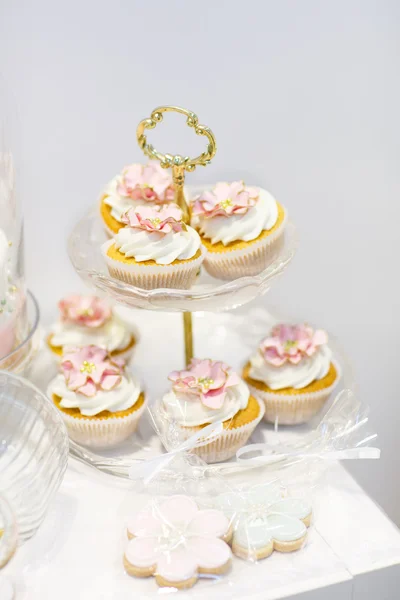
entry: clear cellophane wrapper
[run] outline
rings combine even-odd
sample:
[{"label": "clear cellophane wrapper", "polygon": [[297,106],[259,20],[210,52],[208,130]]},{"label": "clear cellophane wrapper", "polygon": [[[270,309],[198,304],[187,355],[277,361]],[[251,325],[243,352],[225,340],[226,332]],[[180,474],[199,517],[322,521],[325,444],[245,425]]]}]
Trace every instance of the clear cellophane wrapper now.
[{"label": "clear cellophane wrapper", "polygon": [[[207,464],[194,450],[215,440],[224,428],[219,422],[184,440],[171,422],[163,423],[159,413],[150,413],[153,423],[167,450],[165,454],[133,465],[130,470],[131,488],[118,512],[121,529],[120,559],[126,580],[124,587],[141,598],[151,597],[169,590],[196,597],[231,597],[232,591],[245,594],[248,577],[273,578],[274,568],[279,564],[279,577],[284,577],[285,582],[295,581],[305,567],[307,546],[319,543],[312,526],[318,518],[318,508],[315,504],[316,492],[326,468],[338,459],[379,458],[379,450],[370,445],[376,436],[369,433],[367,412],[348,389],[339,394],[317,428],[299,442],[289,445],[272,438],[270,443],[243,446],[229,462]],[[272,571],[265,571],[267,560]]]}]

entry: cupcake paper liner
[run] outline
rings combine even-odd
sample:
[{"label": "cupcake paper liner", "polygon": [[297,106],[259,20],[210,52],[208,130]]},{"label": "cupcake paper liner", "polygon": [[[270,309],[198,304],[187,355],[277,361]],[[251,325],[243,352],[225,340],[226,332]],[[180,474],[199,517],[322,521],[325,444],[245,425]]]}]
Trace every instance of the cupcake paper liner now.
[{"label": "cupcake paper liner", "polygon": [[67,428],[70,438],[74,441],[80,444],[95,448],[104,448],[114,446],[128,438],[136,429],[140,418],[146,408],[147,403],[146,398],[140,408],[124,417],[112,417],[104,419],[100,419],[95,417],[85,418],[77,418],[60,411],[62,417]]},{"label": "cupcake paper liner", "polygon": [[[207,463],[213,463],[225,461],[235,456],[236,452],[245,445],[258,424],[264,416],[264,404],[256,397],[259,405],[260,411],[257,417],[248,423],[233,429],[224,429],[220,435],[213,441],[203,446],[190,450]],[[189,427],[179,426],[180,431],[183,432],[184,440],[188,439],[193,435],[198,432],[198,428],[194,427]]]},{"label": "cupcake paper liner", "polygon": [[265,406],[264,420],[270,423],[274,423],[277,421],[278,425],[292,425],[306,423],[320,411],[330,396],[337,384],[340,378],[340,372],[336,363],[334,363],[337,371],[337,376],[334,382],[328,387],[314,392],[289,394],[278,394],[261,390],[253,386],[247,379],[245,380],[253,396],[263,401]]},{"label": "cupcake paper liner", "polygon": [[189,260],[175,264],[167,265],[152,265],[130,264],[125,263],[110,258],[107,254],[107,250],[114,242],[111,240],[104,244],[102,248],[104,256],[110,275],[115,278],[143,289],[169,288],[182,289],[188,289],[194,284],[205,255],[206,251],[202,246],[201,250],[201,254],[198,258]]},{"label": "cupcake paper liner", "polygon": [[211,276],[225,280],[230,280],[246,276],[253,276],[259,274],[270,264],[274,261],[283,248],[285,239],[284,232],[287,218],[285,213],[284,220],[279,228],[273,233],[255,242],[251,242],[244,248],[215,252],[209,251],[204,261],[204,267]]}]

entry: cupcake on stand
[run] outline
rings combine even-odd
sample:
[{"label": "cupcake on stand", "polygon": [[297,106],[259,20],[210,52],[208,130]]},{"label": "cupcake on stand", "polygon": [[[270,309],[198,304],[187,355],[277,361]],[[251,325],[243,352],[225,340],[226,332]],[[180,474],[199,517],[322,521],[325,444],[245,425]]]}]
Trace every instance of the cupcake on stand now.
[{"label": "cupcake on stand", "polygon": [[102,194],[100,201],[100,211],[102,220],[107,231],[112,237],[125,225],[121,217],[130,209],[142,205],[158,205],[174,201],[174,191],[171,174],[160,166],[157,161],[150,161],[146,164],[133,164],[126,167],[116,176],[111,180]]},{"label": "cupcake on stand", "polygon": [[186,370],[170,372],[169,379],[172,384],[170,391],[163,396],[157,407],[157,413],[165,423],[171,423],[176,427],[178,436],[183,441],[189,438],[207,425],[221,421],[223,425],[223,431],[212,441],[192,451],[209,463],[220,462],[233,457],[238,449],[246,443],[264,414],[264,405],[251,394],[247,385],[233,369],[221,361],[205,360],[193,358]]},{"label": "cupcake on stand", "polygon": [[319,412],[329,398],[339,379],[339,367],[332,357],[332,352],[328,345],[328,337],[325,331],[319,329],[315,330],[305,324],[290,325],[280,324],[272,328],[269,334],[262,342],[243,370],[243,377],[253,394],[265,403],[265,419],[271,423],[286,424],[297,424],[306,422]]},{"label": "cupcake on stand", "polygon": [[59,320],[53,325],[47,339],[47,344],[50,350],[59,360],[62,356],[65,347],[80,347],[88,345],[95,345],[106,349],[112,357],[117,357],[127,361],[131,358],[133,351],[138,339],[138,334],[119,317],[106,301],[96,296],[90,295],[78,295],[74,294],[63,298],[58,305],[60,316]]},{"label": "cupcake on stand", "polygon": [[265,269],[276,257],[284,242],[284,231],[287,217],[285,209],[266,190],[245,186],[243,180],[231,183],[219,183],[209,191],[205,191],[192,201],[192,224],[200,234],[202,243],[208,251],[204,265],[209,274],[219,279],[230,280],[240,277],[256,275]]},{"label": "cupcake on stand", "polygon": [[48,395],[61,414],[72,440],[89,447],[112,447],[127,439],[136,429],[140,418],[145,409],[145,396],[139,384],[129,373],[121,359],[112,359],[105,349],[93,345],[71,349],[64,354],[61,364],[61,371],[51,382],[48,387]]}]

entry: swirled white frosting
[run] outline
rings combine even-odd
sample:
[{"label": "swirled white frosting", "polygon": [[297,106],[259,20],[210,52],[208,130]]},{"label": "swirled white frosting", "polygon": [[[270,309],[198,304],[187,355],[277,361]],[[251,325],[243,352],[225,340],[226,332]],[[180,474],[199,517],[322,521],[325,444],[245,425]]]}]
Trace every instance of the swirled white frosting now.
[{"label": "swirled white frosting", "polygon": [[301,389],[307,386],[313,382],[321,379],[327,375],[329,371],[332,357],[332,352],[328,346],[324,345],[319,347],[315,354],[309,357],[303,357],[298,364],[292,364],[288,362],[281,366],[275,366],[267,362],[259,352],[252,357],[250,361],[251,364],[249,374],[251,378],[264,383],[272,390],[277,390],[289,387],[297,389]]},{"label": "swirled white frosting", "polygon": [[212,409],[205,406],[201,401],[198,395],[187,393],[176,392],[173,390],[164,395],[161,401],[163,408],[169,417],[175,421],[180,425],[189,427],[202,425],[215,422],[221,420],[225,421],[231,419],[238,411],[247,407],[249,398],[249,390],[246,384],[241,379],[239,384],[228,388],[222,407],[219,409]]},{"label": "swirled white frosting", "polygon": [[78,408],[83,416],[95,416],[103,411],[108,411],[112,413],[129,409],[134,406],[140,396],[141,390],[138,382],[129,376],[124,375],[119,385],[110,391],[98,390],[94,397],[88,397],[84,395],[73,391],[67,388],[64,376],[61,372],[55,378],[49,385],[48,390],[48,395],[50,398],[55,395],[61,398],[60,405],[64,408]]},{"label": "swirled white frosting", "polygon": [[276,224],[278,217],[278,206],[276,201],[272,195],[265,190],[260,189],[260,194],[257,203],[253,206],[244,214],[234,214],[230,216],[219,215],[214,217],[209,218],[202,216],[193,217],[193,225],[198,228],[203,236],[210,239],[213,244],[221,242],[225,245],[235,241],[250,241],[255,239],[261,234],[263,230],[269,230]]},{"label": "swirled white frosting", "polygon": [[134,257],[137,263],[153,259],[157,264],[164,265],[170,264],[175,260],[186,260],[191,258],[196,254],[200,247],[201,243],[199,235],[193,228],[189,227],[185,230],[179,232],[171,231],[166,234],[155,231],[147,231],[136,228],[124,227],[116,234],[114,241],[119,251],[127,257]]},{"label": "swirled white frosting", "polygon": [[130,208],[145,204],[145,200],[135,200],[129,197],[124,197],[117,191],[118,185],[122,183],[122,176],[119,174],[112,179],[104,190],[104,203],[111,207],[111,216],[119,222],[122,222],[122,215],[130,209]]},{"label": "swirled white frosting", "polygon": [[101,327],[93,328],[73,323],[60,321],[53,325],[51,332],[52,333],[51,344],[54,346],[59,346],[63,347],[70,346],[75,346],[79,347],[87,345],[95,345],[106,349],[110,352],[117,350],[123,350],[130,344],[132,333],[123,322],[115,315],[114,315],[104,323]]}]

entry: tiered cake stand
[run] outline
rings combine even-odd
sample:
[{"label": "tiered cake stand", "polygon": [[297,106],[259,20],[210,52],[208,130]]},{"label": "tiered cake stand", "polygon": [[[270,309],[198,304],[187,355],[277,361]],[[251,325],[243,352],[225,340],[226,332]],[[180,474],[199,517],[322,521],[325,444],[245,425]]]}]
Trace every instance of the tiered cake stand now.
[{"label": "tiered cake stand", "polygon": [[[109,275],[100,251],[101,245],[107,238],[100,217],[97,205],[77,223],[68,240],[68,252],[75,270],[84,281],[112,299],[122,307],[149,311],[182,312],[183,320],[185,365],[192,359],[194,346],[198,357],[210,356],[227,360],[227,350],[243,361],[251,350],[246,344],[246,336],[257,328],[255,340],[253,334],[252,343],[265,333],[266,323],[255,325],[249,312],[258,315],[257,311],[246,311],[232,317],[210,314],[234,309],[240,307],[265,294],[278,276],[282,274],[295,254],[297,242],[294,224],[289,221],[286,228],[285,243],[273,262],[262,272],[255,276],[248,276],[227,282],[212,278],[202,269],[194,286],[190,290],[170,289],[145,290],[115,279]],[[186,220],[190,218],[188,205],[185,200],[183,190],[185,170],[191,172],[199,165],[206,166],[215,155],[216,147],[214,135],[209,128],[199,124],[195,114],[183,108],[166,106],[155,109],[149,118],[140,123],[137,130],[137,138],[139,145],[147,156],[160,161],[162,167],[172,169],[177,202],[183,210]],[[181,344],[178,325],[174,315],[154,314],[149,321],[149,332],[140,344],[147,349],[142,359],[146,387],[150,388],[150,396],[160,394],[167,385],[167,371],[181,367],[177,349]],[[175,111],[186,116],[186,123],[199,135],[205,136],[208,140],[207,150],[195,159],[178,155],[162,154],[146,141],[145,129],[152,129],[163,120],[163,112]],[[106,472],[125,477],[130,465],[137,460],[146,459],[146,451],[140,453],[131,445],[107,454],[98,455],[71,442],[71,451],[73,456]],[[145,434],[141,443],[139,430],[139,444],[153,452],[161,452],[161,446],[152,449]],[[191,193],[196,193],[196,188],[189,189]],[[216,353],[224,349],[223,356]]]}]

